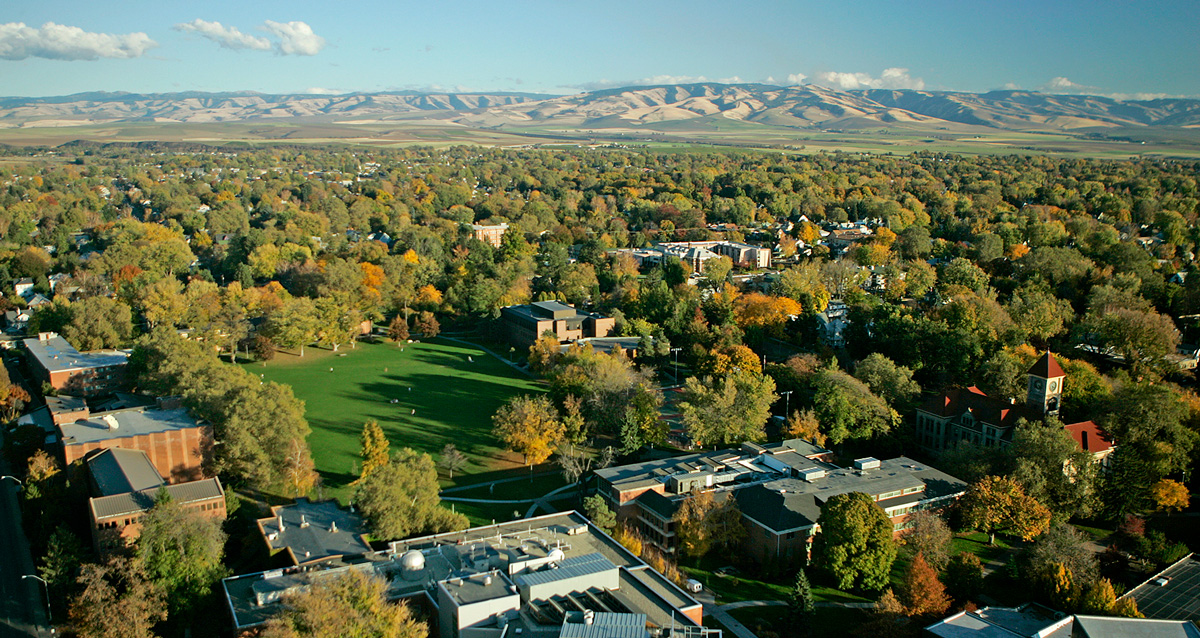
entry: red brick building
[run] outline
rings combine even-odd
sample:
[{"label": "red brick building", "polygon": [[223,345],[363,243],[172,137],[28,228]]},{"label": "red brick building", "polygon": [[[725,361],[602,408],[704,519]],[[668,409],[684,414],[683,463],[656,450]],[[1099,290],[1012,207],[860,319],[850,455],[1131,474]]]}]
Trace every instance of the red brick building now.
[{"label": "red brick building", "polygon": [[60,336],[54,333],[40,333],[37,338],[25,339],[23,343],[29,355],[29,363],[35,377],[41,382],[48,384],[61,393],[79,396],[93,396],[119,390],[126,385],[126,368],[128,353],[115,350],[80,352]]},{"label": "red brick building", "polygon": [[171,409],[137,408],[111,411],[93,415],[87,412],[85,407],[77,414],[85,414],[86,418],[56,424],[61,436],[64,461],[68,466],[95,451],[116,448],[143,451],[162,477],[174,483],[196,479],[204,476],[203,468],[211,451],[213,441],[211,427],[197,422],[182,408]]}]

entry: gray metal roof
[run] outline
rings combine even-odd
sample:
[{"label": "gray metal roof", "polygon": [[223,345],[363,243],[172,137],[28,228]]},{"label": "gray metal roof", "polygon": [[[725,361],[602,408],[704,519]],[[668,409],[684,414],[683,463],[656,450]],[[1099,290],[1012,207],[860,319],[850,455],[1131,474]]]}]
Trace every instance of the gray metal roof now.
[{"label": "gray metal roof", "polygon": [[[257,520],[259,528],[271,550],[289,549],[297,564],[341,556],[363,554],[372,550],[363,537],[365,530],[362,519],[350,511],[342,509],[335,501],[314,502],[301,498],[292,505],[271,508],[274,516]],[[283,520],[282,532],[279,523],[280,516]]]},{"label": "gray metal roof", "polygon": [[548,569],[540,571],[519,574],[513,579],[521,588],[550,583],[569,578],[580,577],[616,569],[616,565],[600,553],[593,553],[567,558],[558,563],[558,569]]},{"label": "gray metal roof", "polygon": [[590,624],[584,621],[581,613],[574,613],[564,621],[559,638],[644,638],[648,635],[646,614],[629,613],[595,612]]},{"label": "gray metal roof", "polygon": [[1200,631],[1191,622],[1180,620],[1137,619],[1078,615],[1074,618],[1077,629],[1082,631],[1082,635],[1087,638],[1200,638]]},{"label": "gray metal roof", "polygon": [[[158,488],[135,492],[90,499],[90,505],[96,520],[119,516],[136,514],[150,509],[153,505]],[[224,493],[218,479],[212,478],[191,482],[164,486],[174,501],[183,504],[224,497]]]},{"label": "gray metal roof", "polygon": [[115,350],[106,350],[81,353],[63,338],[57,335],[44,340],[37,338],[25,339],[23,343],[31,355],[41,367],[51,372],[123,365],[128,361],[128,353]]},{"label": "gray metal roof", "polygon": [[[187,409],[181,408],[169,410],[139,409],[113,411],[94,415],[88,419],[59,425],[65,445],[102,441],[148,434],[199,427],[199,423],[188,415]],[[111,426],[115,421],[116,429]]]},{"label": "gray metal roof", "polygon": [[118,448],[110,448],[102,451],[86,460],[89,471],[101,496],[109,496],[154,489],[166,483],[145,452],[141,450],[129,450]]}]

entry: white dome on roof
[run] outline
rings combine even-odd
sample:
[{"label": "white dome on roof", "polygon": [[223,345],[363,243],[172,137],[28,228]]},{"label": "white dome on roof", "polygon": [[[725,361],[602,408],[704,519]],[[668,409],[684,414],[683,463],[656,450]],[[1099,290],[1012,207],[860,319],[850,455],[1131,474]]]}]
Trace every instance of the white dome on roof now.
[{"label": "white dome on roof", "polygon": [[425,557],[419,550],[413,549],[404,553],[401,558],[401,564],[405,570],[412,571],[418,571],[424,569],[425,565]]}]

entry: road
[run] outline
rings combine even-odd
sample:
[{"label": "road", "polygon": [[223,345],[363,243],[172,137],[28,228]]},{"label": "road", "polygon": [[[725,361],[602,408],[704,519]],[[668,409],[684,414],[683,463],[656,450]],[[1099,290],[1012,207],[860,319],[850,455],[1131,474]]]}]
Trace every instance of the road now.
[{"label": "road", "polygon": [[[46,598],[41,584],[35,579],[21,579],[22,574],[35,574],[29,547],[22,528],[18,499],[19,487],[13,479],[1,479],[0,484],[0,638],[25,638],[52,635],[46,619]],[[11,475],[10,467],[0,454],[0,475]]]}]

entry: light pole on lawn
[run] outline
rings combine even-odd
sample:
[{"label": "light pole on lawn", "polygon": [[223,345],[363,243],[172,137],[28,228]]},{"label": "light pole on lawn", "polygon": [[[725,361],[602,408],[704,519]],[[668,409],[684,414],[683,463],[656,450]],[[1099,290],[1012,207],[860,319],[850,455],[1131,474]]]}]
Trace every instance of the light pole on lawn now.
[{"label": "light pole on lawn", "polygon": [[[50,596],[48,589],[48,582],[39,576],[26,574],[21,576],[22,580],[31,578],[41,582],[45,589],[46,597],[47,624],[53,625],[51,614]],[[53,627],[50,628],[53,634]]]},{"label": "light pole on lawn", "polygon": [[681,348],[677,347],[675,348],[671,348],[670,351],[673,355],[674,359],[674,378],[676,383],[678,384],[678,354]]}]

